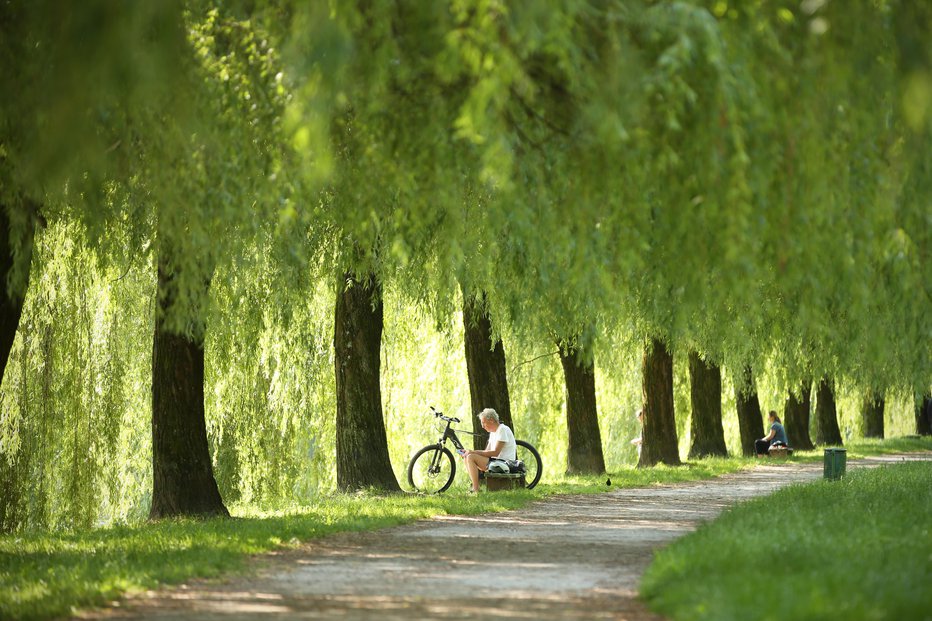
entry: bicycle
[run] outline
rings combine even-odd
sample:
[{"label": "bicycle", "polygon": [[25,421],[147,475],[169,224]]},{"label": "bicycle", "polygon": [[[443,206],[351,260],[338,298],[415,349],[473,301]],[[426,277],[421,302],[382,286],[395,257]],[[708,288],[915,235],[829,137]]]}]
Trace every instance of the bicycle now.
[{"label": "bicycle", "polygon": [[[453,453],[446,447],[446,441],[451,441],[457,451],[463,451],[464,447],[456,434],[457,431],[471,435],[483,435],[470,431],[452,428],[452,424],[462,422],[459,418],[445,416],[431,406],[430,410],[436,418],[446,422],[443,432],[437,443],[426,446],[418,450],[410,460],[407,471],[409,484],[417,491],[425,493],[440,493],[448,489],[453,482],[456,472],[456,464]],[[525,463],[526,473],[527,489],[532,489],[537,485],[541,477],[543,468],[541,457],[534,446],[523,440],[516,440],[517,448],[517,459]]]}]

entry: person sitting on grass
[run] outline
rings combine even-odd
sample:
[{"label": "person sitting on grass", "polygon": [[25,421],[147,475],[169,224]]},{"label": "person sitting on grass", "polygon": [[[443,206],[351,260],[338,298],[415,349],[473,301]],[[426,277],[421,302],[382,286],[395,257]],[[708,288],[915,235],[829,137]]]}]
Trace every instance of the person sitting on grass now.
[{"label": "person sitting on grass", "polygon": [[784,427],[779,417],[775,411],[771,410],[768,415],[770,426],[769,434],[765,437],[755,441],[756,454],[758,458],[769,454],[769,450],[771,446],[788,446],[788,442]]},{"label": "person sitting on grass", "polygon": [[481,451],[471,450],[464,450],[463,455],[472,485],[472,492],[477,493],[479,489],[479,471],[487,471],[491,460],[495,459],[506,460],[515,460],[517,456],[517,448],[515,438],[511,429],[500,422],[499,416],[494,409],[486,408],[478,416],[481,426],[490,434],[486,449]]}]

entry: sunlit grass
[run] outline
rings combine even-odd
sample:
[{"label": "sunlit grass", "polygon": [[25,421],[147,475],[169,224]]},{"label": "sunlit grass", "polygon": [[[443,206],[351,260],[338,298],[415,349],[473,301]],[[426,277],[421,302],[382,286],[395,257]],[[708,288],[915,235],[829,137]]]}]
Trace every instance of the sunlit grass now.
[{"label": "sunlit grass", "polygon": [[[854,439],[844,444],[847,460],[869,457],[911,452],[932,451],[932,436],[921,437],[917,436],[883,439]],[[792,459],[803,461],[823,461],[824,447],[818,447],[813,451],[795,451]]]},{"label": "sunlit grass", "polygon": [[[32,533],[0,537],[0,618],[44,619],[68,614],[77,607],[97,606],[128,593],[181,582],[194,577],[210,577],[246,569],[251,555],[294,546],[311,539],[338,532],[384,528],[438,515],[470,515],[521,508],[531,502],[555,494],[598,493],[615,489],[675,483],[705,479],[755,466],[755,459],[731,458],[696,460],[681,467],[629,468],[599,477],[562,477],[556,482],[545,482],[535,489],[470,496],[465,486],[456,486],[447,493],[433,496],[406,494],[392,495],[360,494],[323,496],[315,505],[271,512],[245,506],[233,507],[234,519],[182,520],[74,532]],[[888,450],[932,450],[932,440],[902,442],[870,442],[853,449],[851,455],[874,454]]]},{"label": "sunlit grass", "polygon": [[450,514],[467,515],[516,509],[553,494],[595,493],[620,488],[703,479],[747,467],[746,460],[726,460],[705,460],[677,468],[628,469],[601,477],[568,477],[557,483],[545,483],[535,489],[470,496],[464,485],[441,495],[389,495],[361,494],[325,496],[312,507],[295,507],[273,513],[249,507],[233,507],[234,519],[184,520],[65,533],[39,533],[0,537],[0,618],[43,619],[67,614],[75,608],[99,605],[127,593],[178,583],[193,577],[210,577],[243,570],[251,556],[336,532],[383,528],[433,516]]},{"label": "sunlit grass", "polygon": [[824,481],[787,487],[770,496],[745,502],[658,553],[642,582],[642,594],[653,610],[675,620],[836,619],[926,619],[932,609],[932,589],[928,588],[932,564],[932,462],[917,462],[853,471],[840,481]]}]

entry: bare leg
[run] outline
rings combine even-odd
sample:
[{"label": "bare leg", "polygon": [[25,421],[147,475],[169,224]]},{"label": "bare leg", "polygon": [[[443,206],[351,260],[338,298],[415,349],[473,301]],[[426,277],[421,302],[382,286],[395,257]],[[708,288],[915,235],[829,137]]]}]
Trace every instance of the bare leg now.
[{"label": "bare leg", "polygon": [[472,484],[472,490],[478,492],[479,490],[479,470],[486,471],[489,463],[489,458],[470,453],[466,458],[466,465]]}]

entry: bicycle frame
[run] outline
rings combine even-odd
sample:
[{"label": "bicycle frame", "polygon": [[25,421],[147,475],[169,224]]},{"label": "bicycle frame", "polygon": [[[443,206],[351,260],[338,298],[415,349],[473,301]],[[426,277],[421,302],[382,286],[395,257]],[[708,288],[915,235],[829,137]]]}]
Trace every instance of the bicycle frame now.
[{"label": "bicycle frame", "polygon": [[[436,445],[442,448],[449,439],[458,451],[465,449],[461,442],[456,434],[456,430],[451,428],[453,420],[445,417],[446,421],[446,425],[443,432]],[[439,472],[442,453],[438,450],[434,455],[431,461],[429,472],[434,473]],[[464,433],[479,435],[465,430],[458,430]]]},{"label": "bicycle frame", "polygon": [[[464,450],[464,447],[456,434],[456,430],[451,428],[451,422],[448,421],[443,434],[437,444],[443,444],[448,438],[458,450]],[[458,430],[462,432],[469,433],[462,430]]]}]

